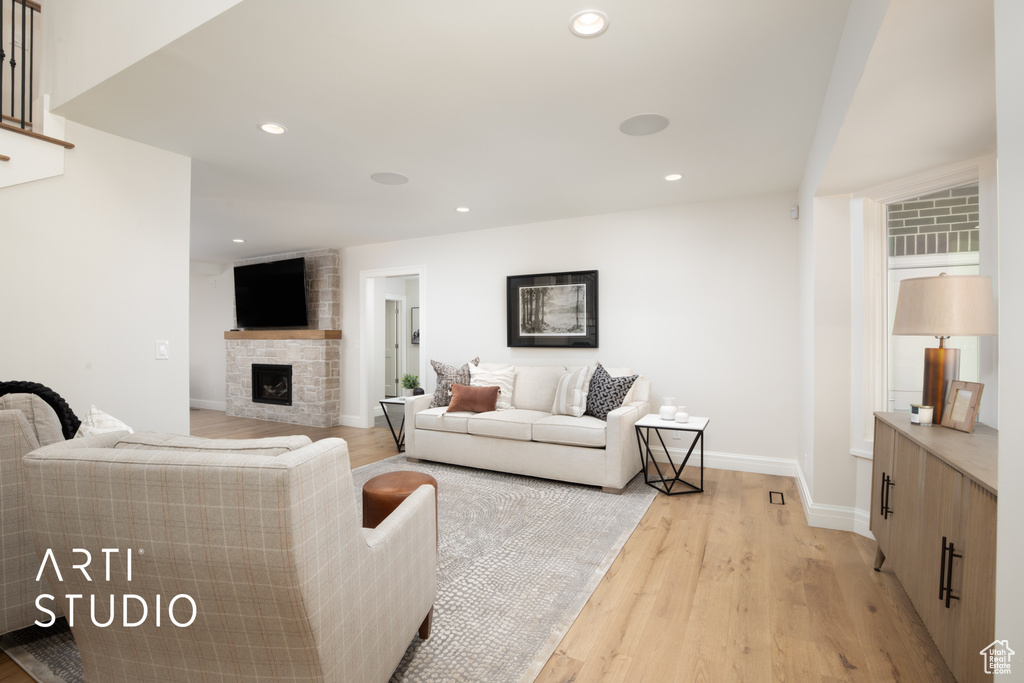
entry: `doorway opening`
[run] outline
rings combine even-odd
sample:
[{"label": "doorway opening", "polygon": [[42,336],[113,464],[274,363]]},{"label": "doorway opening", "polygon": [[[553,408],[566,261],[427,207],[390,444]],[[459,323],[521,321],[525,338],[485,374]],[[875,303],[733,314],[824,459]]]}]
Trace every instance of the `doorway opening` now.
[{"label": "doorway opening", "polygon": [[371,427],[375,425],[375,418],[384,416],[380,401],[386,398],[400,397],[411,392],[402,386],[403,375],[414,375],[423,387],[425,353],[421,353],[420,330],[425,310],[423,293],[424,267],[412,267],[364,271],[360,272],[361,304],[361,329],[360,426]]}]

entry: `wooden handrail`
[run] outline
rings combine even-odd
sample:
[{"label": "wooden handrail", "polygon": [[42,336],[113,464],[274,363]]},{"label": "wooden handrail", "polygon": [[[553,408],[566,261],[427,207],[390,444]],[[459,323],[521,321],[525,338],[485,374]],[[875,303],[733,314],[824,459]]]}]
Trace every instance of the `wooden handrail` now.
[{"label": "wooden handrail", "polygon": [[0,122],[0,130],[5,130],[27,136],[47,142],[65,147],[67,149],[72,149],[76,146],[72,143],[38,133]]},{"label": "wooden handrail", "polygon": [[[8,121],[20,128],[21,120],[20,118],[4,114],[0,114],[0,120],[4,121]],[[26,121],[25,123],[26,127],[30,127],[33,125],[31,121]]]},{"label": "wooden handrail", "polygon": [[42,8],[40,4],[31,0],[12,0],[16,3],[22,4],[32,10],[41,13]]},{"label": "wooden handrail", "polygon": [[0,161],[10,161],[10,157],[5,155],[0,154]]}]

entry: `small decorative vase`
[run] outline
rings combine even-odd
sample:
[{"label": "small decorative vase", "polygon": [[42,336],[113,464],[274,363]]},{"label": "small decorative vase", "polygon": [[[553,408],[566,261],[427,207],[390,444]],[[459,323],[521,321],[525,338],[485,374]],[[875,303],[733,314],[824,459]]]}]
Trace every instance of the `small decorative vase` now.
[{"label": "small decorative vase", "polygon": [[686,406],[679,406],[678,412],[674,416],[675,421],[679,423],[687,423],[689,420],[689,415],[686,411]]},{"label": "small decorative vase", "polygon": [[663,397],[663,405],[660,409],[659,414],[660,419],[665,420],[672,420],[677,412],[677,408],[674,403],[675,401],[675,397]]}]

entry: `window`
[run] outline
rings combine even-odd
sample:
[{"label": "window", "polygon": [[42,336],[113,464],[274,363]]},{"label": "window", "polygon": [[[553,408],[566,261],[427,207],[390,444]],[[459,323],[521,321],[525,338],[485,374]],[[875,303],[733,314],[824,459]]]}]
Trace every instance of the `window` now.
[{"label": "window", "polygon": [[[938,275],[944,272],[951,275],[976,274],[980,273],[979,184],[975,182],[886,204],[886,230],[888,245],[888,301],[887,410],[909,411],[911,403],[920,403],[923,381],[924,348],[938,346],[934,338],[891,335],[900,283],[903,279]],[[960,380],[980,382],[979,337],[955,337],[947,340],[946,346],[961,349]]]}]

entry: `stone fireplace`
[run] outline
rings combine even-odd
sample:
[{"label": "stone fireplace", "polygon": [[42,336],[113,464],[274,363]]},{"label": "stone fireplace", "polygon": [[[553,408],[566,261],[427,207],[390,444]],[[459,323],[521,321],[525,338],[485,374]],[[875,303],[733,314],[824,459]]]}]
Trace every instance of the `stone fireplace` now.
[{"label": "stone fireplace", "polygon": [[316,329],[258,330],[234,330],[225,332],[227,358],[226,415],[292,423],[317,427],[331,427],[340,423],[340,253],[336,250],[318,250],[235,262],[239,265],[303,256],[306,260],[306,283],[310,325]]}]

